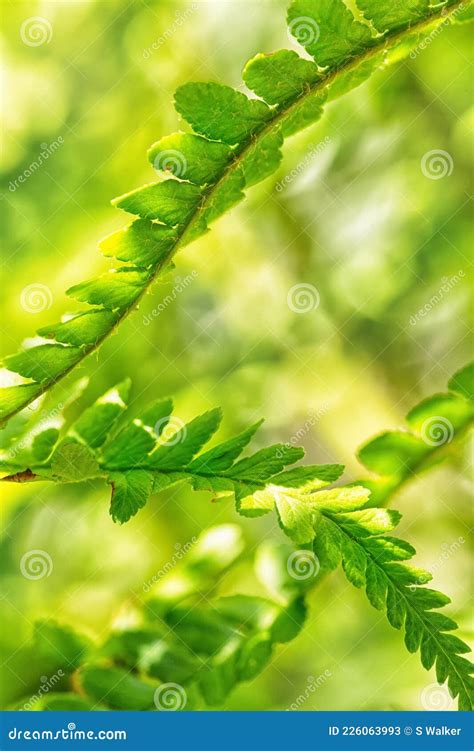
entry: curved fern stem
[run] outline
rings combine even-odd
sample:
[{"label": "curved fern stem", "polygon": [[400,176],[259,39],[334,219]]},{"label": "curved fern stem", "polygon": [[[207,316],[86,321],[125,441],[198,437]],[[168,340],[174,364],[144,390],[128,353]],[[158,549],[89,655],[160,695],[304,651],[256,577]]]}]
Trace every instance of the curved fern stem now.
[{"label": "curved fern stem", "polygon": [[[328,60],[306,45],[316,61],[316,65],[286,50],[267,56],[258,55],[247,64],[244,74],[246,84],[269,103],[270,108],[261,100],[249,100],[240,93],[216,84],[188,84],[178,90],[177,107],[199,135],[176,135],[188,139],[193,158],[206,157],[205,165],[214,164],[212,175],[203,175],[203,167],[197,164],[198,178],[174,172],[176,178],[142,188],[116,200],[117,205],[141,217],[125,231],[137,232],[126,243],[136,242],[141,260],[136,260],[127,245],[127,253],[116,257],[134,263],[102,278],[77,285],[68,292],[83,302],[101,306],[78,316],[69,322],[40,330],[51,342],[6,358],[6,367],[31,381],[0,389],[0,419],[4,423],[61,380],[100,345],[138,305],[153,283],[179,250],[206,232],[209,224],[244,197],[242,189],[258,182],[275,171],[281,158],[279,148],[285,138],[315,122],[320,117],[324,100],[337,98],[367,79],[373,71],[391,61],[389,53],[396,48],[398,58],[409,53],[427,29],[456,16],[465,6],[461,0],[447,2],[396,22],[388,15],[386,25],[380,27],[380,18],[368,13],[363,0],[358,3],[366,16],[381,33],[374,34],[367,25],[357,22],[340,0],[336,0],[330,11],[341,13],[346,27],[345,51],[338,59]],[[203,128],[200,108],[203,92],[215,97],[216,112],[221,110],[221,99],[234,107],[244,122],[239,134],[215,133],[207,122]],[[156,238],[151,236],[161,231],[158,259],[151,263],[146,251]],[[301,0],[294,0],[289,13],[297,13]],[[279,87],[284,89],[280,102],[275,93]],[[314,2],[311,8],[321,6],[327,14],[324,3]],[[212,100],[201,105],[212,108]],[[108,294],[111,284],[115,284],[112,295]],[[158,190],[159,210],[156,204]]]}]

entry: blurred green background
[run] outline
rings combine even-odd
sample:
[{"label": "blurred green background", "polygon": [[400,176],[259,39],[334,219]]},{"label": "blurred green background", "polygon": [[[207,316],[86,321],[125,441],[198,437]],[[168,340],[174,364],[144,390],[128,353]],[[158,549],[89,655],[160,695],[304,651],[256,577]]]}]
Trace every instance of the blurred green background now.
[{"label": "blurred green background", "polygon": [[[250,191],[246,202],[215,224],[211,233],[179,254],[173,274],[158,285],[120,329],[55,395],[57,402],[79,376],[91,376],[86,403],[126,375],[133,376],[135,405],[172,393],[184,420],[218,404],[225,408],[221,438],[263,416],[267,418],[259,442],[290,441],[298,432],[310,462],[345,462],[348,481],[362,474],[354,451],[375,432],[402,424],[406,411],[424,396],[445,388],[449,376],[470,358],[470,290],[469,178],[471,167],[470,33],[467,27],[446,28],[420,55],[400,63],[327,108],[320,123],[287,142],[279,173]],[[240,87],[242,66],[251,55],[289,46],[282,0],[213,0],[184,3],[165,0],[14,2],[3,1],[2,53],[5,94],[3,166],[2,353],[11,353],[38,328],[74,309],[63,290],[109,266],[96,250],[98,239],[129,221],[109,200],[155,178],[145,150],[162,135],[184,127],[173,108],[174,88],[189,80],[214,80]],[[107,512],[107,490],[102,485],[56,486],[3,486],[2,706],[7,706],[39,685],[40,668],[21,659],[21,649],[37,617],[51,616],[96,635],[105,630],[127,600],[185,543],[211,524],[237,520],[231,504],[211,505],[209,494],[180,489],[161,493],[125,527],[114,526]],[[404,647],[401,638],[338,571],[312,592],[310,615],[303,635],[284,647],[263,675],[239,688],[226,703],[226,709],[285,709],[305,690],[309,677],[331,672],[300,709],[423,709],[421,694],[435,680]],[[399,533],[417,547],[419,565],[435,570],[434,586],[452,596],[451,610],[469,637],[469,485],[463,449],[456,463],[440,467],[405,488],[391,503],[404,513]],[[24,580],[18,568],[22,554],[31,549],[47,550],[55,565],[51,576],[37,581]],[[241,521],[250,550],[262,539],[282,536],[273,518]],[[319,305],[304,313],[287,304],[289,291],[299,283],[317,288]],[[433,149],[447,151],[450,174],[434,180],[421,170],[422,157]],[[49,309],[28,313],[21,301],[27,285],[45,285]],[[43,44],[25,44],[25,20],[38,16],[48,21]],[[224,579],[222,592],[252,592],[245,566]],[[23,181],[18,180],[46,146],[56,144],[47,159]],[[166,293],[177,298],[149,323],[147,317]],[[445,694],[442,709],[454,706]],[[416,315],[428,303],[427,315]]]}]

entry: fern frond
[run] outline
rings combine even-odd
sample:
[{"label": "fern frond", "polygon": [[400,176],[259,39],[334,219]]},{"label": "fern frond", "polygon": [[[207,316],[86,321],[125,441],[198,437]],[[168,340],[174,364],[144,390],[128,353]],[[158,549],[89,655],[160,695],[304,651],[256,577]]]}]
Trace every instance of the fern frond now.
[{"label": "fern frond", "polygon": [[[101,477],[113,486],[111,513],[115,520],[126,521],[144,505],[151,493],[183,481],[198,490],[210,490],[217,498],[235,497],[240,515],[255,516],[275,511],[282,530],[301,550],[293,552],[290,546],[266,546],[260,554],[261,579],[275,589],[273,599],[241,596],[208,599],[218,577],[241,555],[243,544],[234,527],[208,531],[178,567],[150,584],[140,627],[115,634],[97,651],[83,648],[87,656],[78,667],[77,658],[69,660],[73,669],[79,668],[72,684],[79,687],[87,709],[96,706],[129,709],[151,709],[159,681],[179,683],[192,704],[193,696],[211,706],[221,704],[237,682],[254,677],[269,662],[277,644],[294,638],[302,627],[306,612],[304,595],[323,574],[342,565],[349,582],[365,590],[371,604],[386,615],[391,625],[405,632],[405,645],[410,652],[420,651],[423,666],[428,670],[435,665],[438,682],[446,682],[453,697],[459,696],[459,709],[472,708],[471,666],[464,654],[470,650],[453,632],[457,623],[438,611],[450,601],[444,594],[424,586],[432,575],[407,563],[416,553],[411,545],[390,535],[400,519],[398,511],[369,507],[369,489],[360,485],[327,489],[342,473],[341,465],[287,467],[302,458],[303,450],[280,443],[240,459],[261,424],[261,420],[238,435],[202,451],[219,426],[221,410],[210,410],[186,424],[173,416],[171,399],[158,400],[133,419],[127,409],[130,385],[126,380],[103,395],[68,427],[50,428],[34,433],[23,454],[11,450],[15,463],[2,462],[6,479],[19,481],[44,480],[71,482]],[[449,394],[426,399],[409,414],[409,424],[415,426],[442,403],[459,430],[465,430],[472,405],[472,364],[452,376]],[[57,626],[49,626],[47,645],[60,639],[62,655],[77,649],[77,640]],[[49,696],[46,708],[77,705],[77,696]],[[390,452],[384,460],[390,467],[396,462]],[[156,618],[167,626],[166,633],[157,625]],[[418,471],[420,465],[414,463],[410,472]],[[310,574],[321,570],[317,580]],[[202,606],[202,592],[208,593]]]},{"label": "fern frond", "polygon": [[305,455],[303,449],[282,444],[275,444],[239,460],[241,454],[261,425],[261,421],[249,427],[240,434],[205,451],[201,451],[218,429],[221,419],[221,410],[213,409],[186,423],[172,414],[173,404],[171,399],[162,399],[153,403],[140,415],[133,417],[127,409],[131,384],[128,380],[110,389],[70,425],[62,430],[47,428],[22,439],[20,452],[14,443],[0,454],[0,470],[4,480],[20,482],[37,481],[78,482],[101,478],[112,487],[111,513],[113,520],[123,523],[135,515],[153,493],[181,482],[189,483],[195,490],[209,490],[218,498],[234,496],[239,507],[244,508],[273,487],[284,485],[285,491],[302,487],[315,490],[336,481],[343,472],[343,465],[325,465],[303,466],[284,472],[285,467],[295,464]]},{"label": "fern frond", "polygon": [[379,477],[375,479],[365,479],[359,481],[371,490],[371,504],[378,505],[382,504],[407,481],[414,476],[449,457],[460,439],[469,431],[474,421],[474,362],[465,366],[450,379],[448,385],[449,392],[433,395],[423,400],[410,411],[406,418],[407,427],[402,430],[384,432],[364,444],[358,452],[358,458],[365,467]]},{"label": "fern frond", "polygon": [[316,526],[314,549],[322,567],[332,569],[341,562],[348,580],[358,588],[364,587],[368,598],[373,607],[384,612],[393,627],[405,630],[405,645],[409,652],[420,651],[423,667],[428,670],[436,663],[436,676],[440,685],[446,681],[453,699],[459,696],[459,709],[471,711],[473,703],[472,664],[462,655],[471,651],[469,646],[451,632],[457,628],[456,622],[436,610],[450,602],[449,598],[435,590],[422,586],[432,578],[428,572],[405,563],[414,556],[415,550],[402,540],[386,536],[385,532],[394,528],[400,517],[397,512],[375,508],[337,513],[322,507]]},{"label": "fern frond", "polygon": [[222,576],[240,560],[245,549],[239,528],[229,525],[212,528],[186,544],[181,552],[142,586],[146,595],[127,609],[127,627],[115,625],[104,642],[96,644],[66,627],[50,621],[37,623],[30,649],[40,670],[56,671],[60,666],[67,676],[60,693],[47,693],[35,704],[34,709],[115,709],[134,710],[163,709],[161,693],[173,688],[175,709],[196,709],[223,705],[230,692],[241,682],[255,678],[270,662],[278,646],[297,637],[305,622],[307,610],[305,596],[324,571],[332,570],[342,562],[348,580],[358,588],[364,587],[371,605],[387,614],[388,621],[397,629],[404,627],[406,648],[411,652],[420,650],[423,667],[430,669],[435,663],[438,682],[447,680],[451,694],[459,697],[459,709],[471,709],[471,666],[463,655],[470,650],[453,632],[457,624],[437,610],[450,601],[439,592],[423,586],[431,575],[406,563],[416,551],[406,542],[384,534],[395,526],[400,516],[395,512],[376,509],[354,510],[354,504],[336,504],[332,497],[318,503],[313,549],[294,551],[291,546],[266,542],[257,549],[254,565],[257,578],[267,590],[257,596],[235,595],[220,597],[216,591]]},{"label": "fern frond", "polygon": [[[103,253],[127,264],[99,277],[73,286],[67,291],[71,297],[90,306],[68,320],[44,327],[39,332],[46,342],[6,358],[5,367],[24,378],[26,382],[0,389],[0,419],[6,421],[64,377],[100,344],[138,304],[160,273],[167,267],[178,250],[207,232],[211,223],[244,198],[244,190],[275,172],[281,160],[281,147],[285,138],[316,122],[321,115],[324,102],[335,99],[365,81],[375,70],[409,53],[426,31],[450,20],[468,20],[469,12],[464,0],[448,0],[432,6],[427,0],[414,0],[407,4],[358,0],[358,6],[368,23],[357,21],[342,0],[294,0],[288,11],[289,29],[314,58],[314,62],[300,58],[294,51],[282,50],[269,55],[259,54],[246,64],[243,75],[244,83],[261,99],[250,99],[240,92],[218,83],[189,83],[177,89],[175,102],[177,111],[192,128],[194,133],[177,133],[163,138],[150,149],[149,156],[156,169],[166,174],[169,179],[142,187],[116,199],[114,205],[138,217],[131,225],[105,239],[100,246]],[[305,35],[301,20],[312,25],[312,33]]]}]

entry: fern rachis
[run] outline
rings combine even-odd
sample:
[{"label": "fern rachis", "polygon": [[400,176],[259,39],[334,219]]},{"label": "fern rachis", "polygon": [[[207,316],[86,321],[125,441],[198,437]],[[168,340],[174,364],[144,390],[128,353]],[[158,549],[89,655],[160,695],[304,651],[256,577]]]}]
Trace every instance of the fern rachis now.
[{"label": "fern rachis", "polygon": [[[410,544],[388,535],[400,520],[400,513],[380,507],[408,478],[421,469],[419,456],[427,466],[435,464],[444,450],[444,444],[432,445],[420,442],[426,420],[444,409],[438,420],[453,419],[453,437],[459,442],[472,422],[472,364],[462,369],[449,380],[449,392],[423,400],[408,415],[410,430],[402,433],[404,440],[399,445],[400,432],[385,433],[364,445],[360,457],[373,471],[375,466],[403,469],[379,480],[362,480],[356,485],[327,488],[341,476],[342,465],[299,466],[286,468],[303,458],[303,450],[280,443],[239,459],[261,425],[261,421],[236,436],[202,451],[220,423],[220,410],[210,410],[165,438],[163,432],[171,421],[172,401],[159,399],[135,418],[128,411],[129,383],[120,384],[105,394],[61,432],[51,427],[34,434],[32,441],[21,439],[22,451],[16,452],[14,443],[1,464],[5,480],[20,482],[36,481],[77,482],[100,477],[112,486],[111,514],[115,521],[124,522],[140,510],[152,494],[184,481],[197,490],[208,490],[222,503],[234,497],[239,514],[254,517],[275,511],[280,527],[300,549],[289,553],[283,564],[285,579],[284,607],[241,597],[222,605],[232,622],[241,608],[238,630],[231,624],[228,636],[232,659],[251,648],[246,644],[261,644],[263,651],[255,665],[234,673],[233,682],[251,677],[267,663],[276,644],[296,636],[302,626],[306,609],[302,596],[307,589],[322,579],[291,578],[291,563],[296,555],[314,555],[324,574],[342,565],[349,581],[358,588],[365,587],[370,604],[385,613],[392,626],[405,629],[405,643],[410,653],[420,650],[422,665],[428,670],[435,664],[439,683],[447,680],[452,696],[458,696],[460,709],[471,709],[471,666],[463,655],[470,650],[454,633],[455,621],[436,611],[450,601],[445,595],[422,586],[432,578],[429,573],[405,563],[416,553]],[[221,650],[216,646],[215,664],[208,656],[200,658],[188,675],[197,679],[203,699],[210,705],[221,702],[227,691],[216,692],[214,670],[222,677]],[[100,684],[113,682],[114,673],[109,666],[85,666],[78,680],[86,676],[85,690],[101,701]],[[256,626],[243,636],[249,610],[262,609],[262,620],[275,625],[269,630]],[[153,631],[142,636],[124,633],[123,639],[143,639],[144,650],[162,642],[162,635]],[[162,616],[171,603],[153,604],[153,598],[162,590],[154,586],[146,608]],[[197,594],[198,582],[193,577],[187,587],[176,588],[182,598]],[[166,659],[152,674],[166,681]],[[150,690],[142,687],[146,700],[144,708],[149,708]],[[410,463],[407,444],[414,453]],[[194,646],[187,658],[192,662]]]},{"label": "fern rachis", "polygon": [[[281,157],[280,148],[285,138],[320,118],[324,100],[336,98],[359,84],[390,57],[390,52],[407,41],[408,49],[399,51],[404,55],[433,24],[444,23],[464,9],[465,3],[457,1],[431,7],[423,0],[413,9],[389,9],[360,0],[360,9],[379,31],[375,35],[369,26],[356,21],[341,0],[332,3],[330,13],[326,0],[294,0],[289,12],[290,30],[296,17],[307,16],[327,30],[336,51],[337,31],[348,40],[338,54],[305,42],[316,63],[312,63],[285,49],[270,56],[257,55],[245,68],[244,80],[261,99],[248,99],[238,92],[217,84],[186,84],[177,91],[177,109],[195,129],[195,134],[177,134],[161,140],[161,147],[151,149],[150,158],[169,175],[169,164],[159,166],[159,156],[179,141],[186,166],[178,165],[171,179],[134,191],[116,200],[115,204],[139,216],[133,224],[102,242],[103,252],[131,264],[102,277],[75,286],[68,291],[73,297],[94,307],[65,322],[42,328],[39,333],[46,338],[45,343],[7,358],[6,367],[31,381],[1,389],[0,418],[5,421],[28,405],[70,372],[89,354],[96,350],[104,340],[139,303],[154,281],[179,250],[207,231],[209,224],[244,197],[243,190],[275,172]],[[202,120],[200,100],[206,92],[205,108],[214,104],[218,117]],[[228,104],[229,121],[219,121]],[[330,28],[335,18],[342,25],[338,31]]]}]

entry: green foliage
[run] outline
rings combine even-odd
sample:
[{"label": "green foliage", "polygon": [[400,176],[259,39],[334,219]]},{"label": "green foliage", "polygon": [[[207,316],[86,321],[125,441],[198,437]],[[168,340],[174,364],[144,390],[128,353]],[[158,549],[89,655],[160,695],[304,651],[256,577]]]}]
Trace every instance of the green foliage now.
[{"label": "green foliage", "polygon": [[[182,481],[196,489],[212,491],[216,498],[235,496],[238,513],[252,517],[275,511],[282,530],[300,549],[264,544],[256,554],[255,573],[275,599],[237,595],[212,600],[201,595],[212,590],[218,577],[242,555],[242,541],[237,528],[226,526],[209,530],[189,549],[187,557],[145,586],[148,596],[139,628],[113,634],[91,657],[91,645],[53,623],[41,623],[35,633],[36,650],[57,665],[63,655],[74,669],[87,658],[76,679],[88,701],[117,709],[153,709],[160,684],[179,684],[188,702],[203,700],[209,706],[221,705],[236,683],[255,677],[270,660],[276,644],[296,638],[307,615],[304,594],[320,576],[342,566],[347,578],[356,588],[364,588],[372,606],[385,613],[393,628],[404,628],[406,649],[420,653],[423,666],[428,670],[435,665],[438,682],[446,682],[453,697],[459,696],[459,709],[472,709],[471,665],[464,655],[470,648],[453,633],[457,623],[437,611],[450,601],[444,594],[423,586],[433,577],[426,571],[407,563],[416,553],[411,545],[390,535],[402,516],[396,511],[375,506],[406,479],[443,448],[443,440],[427,445],[413,432],[387,432],[364,445],[360,455],[367,467],[388,477],[372,500],[369,489],[361,485],[323,489],[341,476],[341,465],[304,466],[286,469],[304,456],[302,449],[279,443],[238,459],[261,425],[260,421],[237,436],[200,453],[219,427],[222,412],[214,408],[186,424],[173,417],[171,399],[156,400],[140,417],[128,418],[129,381],[112,388],[85,411],[62,436],[60,431],[48,429],[36,435],[26,458],[43,456],[43,463],[31,466],[19,462],[15,478],[76,482],[102,475],[113,486],[111,510],[113,520],[125,522],[145,504],[152,493]],[[471,364],[452,376],[449,393],[430,397],[411,410],[407,418],[408,426],[422,435],[426,420],[443,418],[455,432],[465,432],[473,416],[472,402],[464,396],[471,394]]]},{"label": "green foliage", "polygon": [[[132,517],[154,493],[183,481],[222,500],[235,496],[238,513],[250,517],[274,512],[283,531],[300,549],[267,543],[256,550],[255,573],[268,590],[261,596],[216,596],[217,579],[241,558],[243,546],[238,531],[231,527],[211,529],[192,546],[184,560],[146,585],[149,595],[132,614],[133,628],[114,628],[105,642],[93,644],[70,629],[48,621],[37,625],[32,649],[52,669],[63,667],[69,678],[62,691],[41,698],[35,709],[152,709],[157,706],[156,692],[170,682],[185,688],[186,708],[220,705],[239,682],[253,678],[269,663],[277,645],[295,638],[303,626],[307,607],[303,594],[324,574],[341,565],[353,586],[364,589],[372,606],[385,613],[393,628],[404,629],[406,648],[419,654],[426,670],[435,665],[438,681],[447,682],[461,709],[471,709],[471,680],[466,645],[452,633],[457,624],[438,610],[449,602],[446,596],[424,586],[431,575],[407,563],[416,551],[405,541],[389,536],[401,517],[396,511],[379,507],[408,479],[448,455],[454,438],[461,437],[473,420],[473,365],[457,373],[449,383],[449,392],[426,399],[409,412],[406,430],[386,432],[361,448],[360,461],[379,478],[348,487],[326,489],[343,472],[340,465],[287,468],[302,458],[303,450],[280,443],[239,459],[261,423],[252,426],[237,436],[203,451],[219,427],[220,410],[211,410],[185,425],[173,418],[171,400],[160,400],[136,417],[127,410],[129,383],[118,384],[71,424],[62,418],[61,425],[30,434],[20,451],[7,452],[1,465],[7,480],[79,482],[101,478],[112,486],[112,519],[123,523]],[[176,94],[176,109],[195,131],[162,137],[149,151],[149,158],[163,179],[117,198],[113,204],[139,218],[100,242],[101,253],[127,264],[100,277],[73,286],[67,294],[92,308],[38,331],[49,341],[6,359],[8,368],[33,382],[2,389],[2,416],[7,419],[46,390],[91,352],[138,302],[178,249],[206,232],[213,221],[243,198],[245,190],[274,172],[280,163],[283,139],[320,119],[324,104],[364,82],[376,69],[409,53],[423,35],[456,11],[456,21],[472,17],[471,6],[458,15],[461,4],[452,0],[432,7],[424,0],[390,4],[357,0],[358,22],[342,1],[304,0],[294,0],[288,14],[290,30],[314,59],[314,63],[288,50],[254,57],[244,68],[244,82],[263,102],[216,83],[185,84]],[[310,566],[310,576],[302,575],[300,566]],[[309,23],[311,34],[299,22]]]},{"label": "green foliage", "polygon": [[[240,530],[231,524],[210,529],[184,547],[184,552],[143,586],[147,594],[130,614],[136,624],[132,627],[113,627],[107,637],[94,645],[64,625],[49,623],[49,632],[60,647],[64,647],[69,673],[74,670],[71,681],[62,685],[63,693],[45,696],[32,709],[124,709],[131,710],[166,709],[170,700],[178,701],[178,709],[220,705],[239,682],[252,679],[268,665],[278,644],[292,640],[300,631],[306,618],[306,606],[302,597],[306,584],[291,578],[285,566],[292,547],[265,545],[262,554],[273,557],[266,562],[267,575],[274,571],[285,572],[269,596],[268,591],[259,596],[216,596],[214,591],[221,577],[241,558],[243,543]],[[32,645],[37,649],[40,624]],[[61,654],[54,666],[61,667]],[[172,690],[168,697],[161,692]]]},{"label": "green foliage", "polygon": [[471,649],[455,635],[448,633],[457,628],[455,622],[436,610],[451,601],[440,592],[421,586],[432,578],[429,573],[405,563],[416,552],[403,541],[385,535],[395,527],[400,517],[399,513],[375,508],[339,514],[320,506],[320,517],[316,524],[316,536],[314,542],[314,550],[323,568],[332,569],[341,562],[348,580],[356,587],[364,587],[368,598],[373,607],[386,613],[389,622],[395,628],[405,630],[405,645],[410,653],[420,650],[422,665],[429,670],[436,662],[436,675],[439,683],[447,682],[452,697],[459,696],[459,709],[472,710],[472,666],[463,655]]},{"label": "green foliage", "polygon": [[[339,97],[368,78],[374,70],[409,53],[427,31],[444,22],[450,15],[455,21],[462,2],[450,0],[432,7],[426,0],[412,0],[408,3],[380,3],[370,0],[359,0],[357,5],[367,21],[357,19],[341,0],[293,0],[288,13],[289,30],[314,58],[314,64],[285,49],[267,56],[259,54],[247,63],[244,72],[245,84],[262,99],[251,99],[238,91],[218,83],[188,83],[178,89],[175,98],[176,109],[195,133],[177,133],[163,138],[150,149],[149,156],[158,172],[166,173],[167,178],[132,191],[114,200],[114,205],[138,217],[130,226],[111,235],[99,244],[103,253],[127,264],[99,277],[76,284],[68,290],[67,295],[92,307],[67,320],[41,328],[39,334],[49,340],[6,358],[7,368],[32,382],[6,387],[0,391],[0,419],[7,420],[52,386],[98,346],[102,341],[138,303],[157,277],[169,264],[177,250],[208,231],[210,224],[244,197],[244,190],[272,174],[280,164],[282,140],[320,119],[324,102]],[[460,21],[469,19],[469,6],[460,16]]]},{"label": "green foliage", "polygon": [[449,392],[431,396],[423,400],[410,411],[406,418],[408,429],[384,432],[367,442],[360,448],[358,456],[363,465],[381,478],[362,482],[372,491],[372,502],[377,506],[392,492],[416,473],[428,468],[442,460],[449,455],[454,440],[462,435],[472,426],[474,418],[473,388],[474,380],[474,364],[470,363],[454,375],[448,383]]},{"label": "green foliage", "polygon": [[[106,639],[93,644],[68,628],[48,622],[48,632],[43,634],[44,624],[37,626],[34,639],[35,651],[46,643],[54,658],[51,664],[58,668],[67,661],[67,674],[73,672],[71,680],[62,685],[63,692],[44,698],[32,708],[49,710],[62,708],[149,710],[170,708],[191,709],[221,706],[237,684],[254,678],[268,665],[278,645],[296,638],[305,623],[307,611],[305,595],[324,573],[342,564],[348,580],[358,588],[364,587],[371,605],[385,613],[392,626],[405,631],[405,644],[410,653],[420,650],[423,667],[430,669],[435,663],[438,682],[446,681],[453,696],[459,695],[460,709],[470,709],[470,665],[463,655],[469,648],[452,632],[457,624],[437,611],[450,601],[441,593],[423,586],[431,575],[406,563],[416,552],[408,543],[386,535],[398,522],[400,515],[392,510],[358,508],[366,498],[360,495],[358,505],[350,492],[342,502],[332,491],[321,491],[313,531],[313,549],[294,551],[290,545],[265,542],[256,549],[253,573],[266,590],[260,595],[218,596],[215,591],[223,575],[242,559],[243,543],[240,530],[231,524],[212,528],[184,546],[182,554],[174,557],[142,587],[147,594],[129,610],[125,621],[134,625],[113,627]],[[77,706],[77,691],[84,706]]]},{"label": "green foliage", "polygon": [[[240,455],[261,425],[260,421],[234,437],[200,453],[218,429],[221,419],[221,410],[213,409],[186,423],[172,415],[173,405],[170,399],[156,400],[141,416],[133,417],[127,409],[131,382],[127,380],[108,391],[78,417],[69,427],[51,432],[50,427],[34,436],[36,452],[26,448],[18,453],[6,451],[0,464],[4,479],[22,481],[40,480],[62,482],[79,482],[101,477],[112,486],[111,513],[113,521],[126,522],[142,508],[152,494],[180,482],[187,482],[196,490],[210,490],[216,499],[234,496],[239,510],[245,515],[256,515],[272,508],[273,498],[277,496],[277,507],[281,511],[284,493],[294,493],[296,501],[303,492],[314,491],[338,479],[344,468],[340,465],[305,466],[282,472],[304,456],[304,449],[276,444],[237,461]],[[295,528],[294,537],[299,540],[302,536]]]}]

